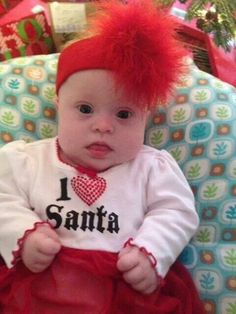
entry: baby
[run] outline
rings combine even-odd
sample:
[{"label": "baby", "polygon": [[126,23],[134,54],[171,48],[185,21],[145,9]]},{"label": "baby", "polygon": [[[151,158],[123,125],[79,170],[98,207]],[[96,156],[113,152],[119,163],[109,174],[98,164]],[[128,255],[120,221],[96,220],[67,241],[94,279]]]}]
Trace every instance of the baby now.
[{"label": "baby", "polygon": [[[174,159],[165,150],[161,151],[143,145],[145,126],[151,110],[156,106],[157,102],[165,100],[183,70],[182,59],[185,53],[173,36],[173,20],[146,0],[127,4],[112,1],[101,6],[105,13],[96,18],[96,35],[73,43],[64,49],[59,58],[57,79],[56,83],[58,118],[58,137],[27,144],[21,141],[14,142],[3,147],[0,152],[0,252],[8,268],[21,264],[32,273],[36,273],[38,280],[46,272],[52,270],[64,248],[81,252],[88,252],[91,256],[98,253],[116,255],[116,266],[127,286],[144,295],[149,295],[160,290],[165,283],[165,278],[179,255],[196,231],[199,221],[194,205],[194,197],[186,180]],[[11,302],[2,301],[6,309],[11,309]],[[75,313],[97,313],[94,309]],[[168,313],[175,313],[172,308]]]}]

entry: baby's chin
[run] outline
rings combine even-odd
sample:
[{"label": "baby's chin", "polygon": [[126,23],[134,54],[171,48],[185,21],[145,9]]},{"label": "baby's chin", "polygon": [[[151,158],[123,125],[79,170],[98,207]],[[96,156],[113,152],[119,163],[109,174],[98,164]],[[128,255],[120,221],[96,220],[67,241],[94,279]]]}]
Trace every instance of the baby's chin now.
[{"label": "baby's chin", "polygon": [[89,158],[89,157],[85,159],[74,158],[70,158],[73,163],[74,167],[78,166],[78,165],[88,169],[93,170],[97,172],[103,172],[109,169],[119,165],[125,163],[134,158],[134,156],[129,156],[129,158],[119,158],[120,156],[117,158],[103,158],[105,159],[99,158]]},{"label": "baby's chin", "polygon": [[106,162],[99,160],[95,161],[97,162],[87,163],[85,164],[87,165],[83,167],[94,170],[97,172],[103,172],[109,169],[119,165],[123,163],[125,161],[106,161]]},{"label": "baby's chin", "polygon": [[103,172],[117,165],[116,163],[107,163],[103,164],[97,163],[90,163],[92,164],[87,164],[86,168],[88,168],[94,170],[98,172]]}]

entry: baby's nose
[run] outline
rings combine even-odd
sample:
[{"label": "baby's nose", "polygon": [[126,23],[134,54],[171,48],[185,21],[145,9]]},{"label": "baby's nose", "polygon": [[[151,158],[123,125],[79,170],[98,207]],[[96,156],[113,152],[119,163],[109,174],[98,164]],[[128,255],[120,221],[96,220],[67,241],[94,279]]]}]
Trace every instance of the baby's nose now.
[{"label": "baby's nose", "polygon": [[95,121],[94,120],[93,129],[94,131],[104,133],[112,133],[114,130],[114,124],[112,118],[108,116],[100,116],[102,117],[97,117]]}]

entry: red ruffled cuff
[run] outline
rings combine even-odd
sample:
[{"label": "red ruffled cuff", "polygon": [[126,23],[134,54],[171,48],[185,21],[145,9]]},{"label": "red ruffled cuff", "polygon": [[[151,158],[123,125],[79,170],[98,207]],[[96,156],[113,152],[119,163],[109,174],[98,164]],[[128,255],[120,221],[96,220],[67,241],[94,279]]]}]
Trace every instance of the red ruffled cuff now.
[{"label": "red ruffled cuff", "polygon": [[144,247],[138,247],[136,244],[132,243],[133,239],[134,238],[130,238],[125,242],[124,247],[129,246],[137,247],[139,250],[147,256],[153,268],[155,268],[158,284],[158,286],[159,288],[163,286],[164,284],[164,279],[159,275],[156,267],[157,265],[157,261],[153,254],[150,252]]},{"label": "red ruffled cuff", "polygon": [[26,230],[22,238],[18,239],[17,243],[18,247],[18,249],[13,251],[12,253],[13,255],[13,259],[11,263],[13,266],[19,261],[21,257],[21,253],[23,246],[23,244],[25,240],[28,236],[30,234],[36,230],[39,226],[47,224],[51,229],[53,227],[47,222],[36,222],[33,227],[32,229]]}]

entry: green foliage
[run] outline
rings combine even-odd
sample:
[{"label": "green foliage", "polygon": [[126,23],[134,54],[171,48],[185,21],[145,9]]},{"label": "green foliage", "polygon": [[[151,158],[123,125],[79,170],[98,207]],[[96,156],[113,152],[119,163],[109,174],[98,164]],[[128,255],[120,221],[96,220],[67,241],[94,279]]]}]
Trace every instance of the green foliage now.
[{"label": "green foliage", "polygon": [[51,138],[53,135],[53,128],[49,125],[45,125],[47,124],[43,125],[41,129],[41,133],[43,138]]},{"label": "green foliage", "polygon": [[202,21],[199,24],[201,30],[212,35],[216,45],[222,47],[224,50],[229,51],[232,49],[231,41],[235,40],[236,26],[236,19],[234,15],[236,11],[236,0],[213,0],[209,1],[205,0],[188,0],[187,3],[187,14],[186,19],[189,20],[197,19],[197,21]]},{"label": "green foliage", "polygon": [[158,132],[154,132],[152,135],[151,139],[151,143],[153,146],[157,146],[160,145],[163,140],[163,133],[160,131],[156,131]]},{"label": "green foliage", "polygon": [[236,314],[236,302],[234,303],[229,303],[228,306],[226,310],[226,314]]},{"label": "green foliage", "polygon": [[216,112],[217,117],[221,119],[225,119],[229,118],[230,114],[229,113],[229,109],[227,107],[223,106],[222,106],[218,108]]},{"label": "green foliage", "polygon": [[234,176],[235,175],[236,177],[236,168],[233,168],[232,172]]},{"label": "green foliage", "polygon": [[206,189],[204,191],[204,196],[209,199],[215,198],[216,194],[217,194],[218,188],[216,184],[214,183],[212,184],[207,185]]},{"label": "green foliage", "polygon": [[53,100],[55,97],[55,88],[51,87],[53,88],[48,87],[44,92],[44,97],[48,99],[49,101],[53,101]]},{"label": "green foliage", "polygon": [[32,100],[28,100],[24,102],[23,105],[25,111],[31,114],[33,114],[35,111],[35,104]]},{"label": "green foliage", "polygon": [[202,243],[206,243],[210,242],[210,232],[207,228],[203,228],[205,229],[200,230],[196,236],[197,241]]},{"label": "green foliage", "polygon": [[223,82],[219,81],[216,81],[215,86],[220,89],[222,89],[224,86]]},{"label": "green foliage", "polygon": [[195,97],[196,100],[200,102],[202,102],[206,100],[207,98],[207,93],[204,91],[201,91],[197,92],[197,93]]},{"label": "green foliage", "polygon": [[226,251],[226,255],[224,257],[225,263],[229,266],[236,266],[236,251],[235,249],[231,249]]},{"label": "green foliage", "polygon": [[200,174],[201,167],[200,167],[199,163],[194,164],[196,165],[191,166],[189,170],[188,171],[188,178],[191,179],[197,178]]},{"label": "green foliage", "polygon": [[[189,21],[196,20],[197,27],[206,33],[212,35],[214,41],[216,45],[222,47],[225,51],[229,51],[233,48],[232,42],[236,40],[236,0],[180,0],[178,1],[182,3],[186,3],[187,9],[186,20]],[[169,7],[176,1],[168,0],[153,0],[156,5],[165,7]]]},{"label": "green foliage", "polygon": [[10,126],[14,124],[14,117],[12,113],[13,112],[8,111],[10,112],[5,111],[1,118],[1,119],[3,123]]},{"label": "green foliage", "polygon": [[179,109],[174,112],[173,119],[174,121],[179,123],[180,122],[184,120],[186,115],[186,110],[185,110],[182,108]]},{"label": "green foliage", "polygon": [[177,162],[180,161],[181,157],[181,149],[179,147],[175,147],[177,148],[171,150],[170,152],[173,157]]}]

